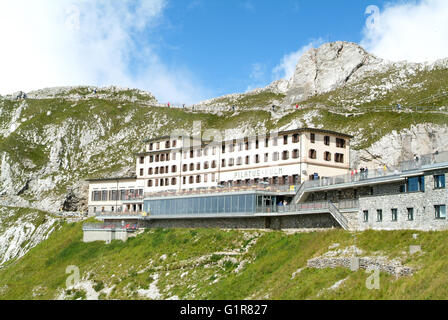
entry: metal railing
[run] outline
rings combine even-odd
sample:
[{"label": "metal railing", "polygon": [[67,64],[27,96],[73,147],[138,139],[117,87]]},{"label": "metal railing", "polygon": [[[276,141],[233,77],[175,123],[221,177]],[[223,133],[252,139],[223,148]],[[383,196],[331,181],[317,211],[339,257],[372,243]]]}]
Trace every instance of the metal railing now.
[{"label": "metal railing", "polygon": [[[322,202],[317,202],[301,203],[284,206],[267,206],[257,207],[257,213],[293,213],[297,213],[315,211],[321,211],[323,212],[328,211],[334,218],[345,230],[349,230],[349,225],[348,220],[344,217],[336,206],[336,205],[329,201],[320,201]],[[352,205],[358,205],[360,204],[353,200]]]},{"label": "metal railing", "polygon": [[[308,189],[341,184],[358,182],[367,180],[378,179],[387,177],[398,176],[407,171],[421,169],[427,166],[439,163],[448,162],[448,152],[442,152],[420,156],[417,161],[417,159],[410,161],[405,161],[394,167],[388,166],[381,166],[375,169],[369,169],[363,172],[359,171],[344,175],[331,177],[326,177],[316,180],[305,181],[303,188]],[[304,190],[300,187],[299,192]]]},{"label": "metal railing", "polygon": [[256,213],[290,213],[303,211],[322,210],[327,210],[330,208],[330,204],[337,209],[354,209],[359,208],[359,200],[345,200],[338,203],[332,204],[331,202],[327,201],[306,202],[294,204],[294,203],[284,206],[275,205],[269,206],[256,206]]},{"label": "metal railing", "polygon": [[297,203],[300,199],[302,196],[304,192],[306,187],[305,183],[302,183],[299,188],[295,196],[294,197],[292,202],[295,203]]},{"label": "metal railing", "polygon": [[283,206],[276,206],[276,212],[280,213],[295,212],[305,211],[316,210],[328,209],[329,205],[327,201],[321,201],[317,202],[313,202],[303,203],[294,204]]},{"label": "metal railing", "polygon": [[122,216],[126,217],[127,216],[131,217],[136,216],[140,216],[144,215],[143,211],[125,211],[127,212],[121,211],[102,211],[104,212],[99,212],[95,213],[95,216],[99,217],[104,216]]},{"label": "metal railing", "polygon": [[348,221],[340,212],[333,203],[329,202],[329,210],[331,214],[340,225],[346,230],[350,229],[349,228]]},{"label": "metal railing", "polygon": [[134,231],[138,229],[138,225],[137,224],[121,223],[87,223],[83,225],[83,231],[93,231],[97,230],[104,231]]},{"label": "metal railing", "polygon": [[140,201],[144,199],[144,194],[127,194],[129,195],[125,195],[122,199],[124,201]]},{"label": "metal railing", "polygon": [[359,200],[355,199],[357,200],[341,200],[337,203],[333,203],[339,210],[350,209],[358,209],[360,205],[359,202]]},{"label": "metal railing", "polygon": [[241,193],[253,191],[259,191],[279,193],[295,193],[299,189],[300,185],[281,185],[259,184],[249,184],[247,185],[224,187],[199,188],[195,189],[176,190],[166,191],[151,193],[145,193],[143,198],[170,197],[182,196],[195,195],[207,194],[226,193]]},{"label": "metal railing", "polygon": [[443,151],[445,152],[438,152],[431,154],[424,155],[413,160],[407,161],[405,161],[401,163],[401,170],[403,171],[407,171],[411,170],[420,169],[426,166],[435,165],[433,164],[448,162],[448,151]]}]

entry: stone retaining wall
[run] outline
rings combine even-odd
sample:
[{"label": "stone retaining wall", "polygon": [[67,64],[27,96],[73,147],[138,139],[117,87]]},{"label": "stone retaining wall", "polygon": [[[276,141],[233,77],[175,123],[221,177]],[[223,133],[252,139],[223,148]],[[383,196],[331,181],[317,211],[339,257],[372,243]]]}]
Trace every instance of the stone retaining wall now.
[{"label": "stone retaining wall", "polygon": [[301,215],[293,216],[271,217],[236,218],[224,218],[190,219],[150,220],[145,222],[144,227],[149,228],[214,228],[237,229],[272,229],[276,230],[285,229],[308,229],[331,228],[340,228],[339,224],[334,219],[330,214],[317,214],[313,215]]},{"label": "stone retaining wall", "polygon": [[326,268],[334,268],[341,267],[350,269],[354,271],[359,269],[372,270],[378,270],[399,277],[412,275],[415,270],[409,267],[402,266],[400,262],[396,260],[390,260],[390,261],[383,257],[363,257],[359,258],[355,257],[342,257],[326,258],[320,257],[308,260],[307,266],[311,268],[323,269]]}]

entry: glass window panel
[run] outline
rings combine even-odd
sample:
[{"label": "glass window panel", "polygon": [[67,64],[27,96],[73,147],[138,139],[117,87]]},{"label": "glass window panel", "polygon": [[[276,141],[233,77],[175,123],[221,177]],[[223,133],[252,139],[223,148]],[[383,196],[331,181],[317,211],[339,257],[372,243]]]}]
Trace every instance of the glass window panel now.
[{"label": "glass window panel", "polygon": [[226,196],[224,197],[225,199],[225,206],[223,210],[223,212],[227,212],[228,213],[232,212],[231,209],[232,211],[231,205],[232,201],[231,196]]},{"label": "glass window panel", "polygon": [[191,199],[185,199],[186,213],[187,214],[192,214],[193,210],[192,206],[192,202]]},{"label": "glass window panel", "polygon": [[218,208],[217,212],[219,213],[223,213],[225,210],[225,198],[224,196],[220,196],[218,199],[218,205],[217,210]]},{"label": "glass window panel", "polygon": [[180,208],[179,213],[184,214],[188,213],[187,212],[187,210],[186,199],[181,199],[180,198],[179,203]]},{"label": "glass window panel", "polygon": [[442,206],[440,206],[440,218],[446,218],[446,206],[444,205]]},{"label": "glass window panel", "polygon": [[207,211],[206,198],[200,198],[199,201],[199,207],[198,209],[199,213],[203,214],[207,213]]},{"label": "glass window panel", "polygon": [[255,195],[247,195],[246,198],[246,210],[244,210],[248,213],[253,213],[254,211],[254,207]]},{"label": "glass window panel", "polygon": [[420,177],[410,177],[408,180],[408,192],[415,192],[420,191],[419,189],[420,181]]},{"label": "glass window panel", "polygon": [[213,197],[212,200],[212,208],[211,213],[217,213],[218,211],[218,197]]},{"label": "glass window panel", "polygon": [[435,178],[435,188],[445,188],[445,175],[437,175],[433,178]]},{"label": "glass window panel", "polygon": [[170,214],[171,212],[171,200],[168,199],[168,200],[163,201],[166,203],[165,211],[165,214]]},{"label": "glass window panel", "polygon": [[239,202],[238,205],[239,209],[238,212],[242,213],[246,211],[245,208],[246,202],[245,204],[246,200],[246,195],[242,195],[237,198],[239,198]]},{"label": "glass window panel", "polygon": [[207,199],[206,197],[206,213],[212,213],[212,197],[208,197]]},{"label": "glass window panel", "polygon": [[239,212],[239,196],[231,196],[232,200],[232,211],[230,212],[235,213]]}]

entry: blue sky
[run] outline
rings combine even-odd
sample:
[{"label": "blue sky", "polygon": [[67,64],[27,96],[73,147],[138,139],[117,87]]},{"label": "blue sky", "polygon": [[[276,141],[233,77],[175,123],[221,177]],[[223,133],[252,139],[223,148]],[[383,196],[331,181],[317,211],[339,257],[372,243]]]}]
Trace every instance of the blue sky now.
[{"label": "blue sky", "polygon": [[[166,28],[162,28],[160,50],[168,63],[188,65],[205,83],[212,84],[213,89],[219,94],[245,91],[253,82],[265,85],[274,80],[270,72],[280,61],[284,55],[294,51],[314,40],[332,41],[339,40],[358,42],[362,39],[361,33],[366,20],[365,9],[373,1],[345,0],[341,6],[341,1],[304,1],[282,0],[242,1],[234,0],[224,1],[211,0],[192,2],[198,4],[190,9],[188,4],[172,5],[166,10],[165,15],[171,22]],[[260,66],[259,79],[250,78],[255,64]]]},{"label": "blue sky", "polygon": [[[192,103],[226,94],[244,92],[267,85],[277,79],[289,77],[302,54],[310,48],[319,46],[324,42],[341,40],[359,43],[372,53],[382,58],[394,61],[407,60],[415,62],[431,61],[448,57],[448,0],[402,0],[398,1],[350,0],[339,1],[321,0],[134,0],[2,0],[0,4],[0,37],[3,43],[8,43],[8,50],[0,50],[0,94],[6,94],[21,90],[26,92],[47,87],[75,85],[117,86],[137,88],[153,92],[161,102]],[[373,5],[374,10],[365,10]]]},{"label": "blue sky", "polygon": [[159,25],[157,34],[153,35],[157,41],[159,53],[168,64],[186,66],[205,84],[210,86],[215,95],[243,92],[248,88],[268,84],[276,78],[271,71],[278,65],[284,55],[297,50],[311,42],[321,40],[326,42],[340,40],[360,43],[362,31],[368,16],[364,14],[368,5],[375,4],[382,7],[383,1],[360,0],[336,1],[323,0],[319,1],[275,0],[248,1],[230,0],[196,0],[170,3],[164,13],[166,24]]}]

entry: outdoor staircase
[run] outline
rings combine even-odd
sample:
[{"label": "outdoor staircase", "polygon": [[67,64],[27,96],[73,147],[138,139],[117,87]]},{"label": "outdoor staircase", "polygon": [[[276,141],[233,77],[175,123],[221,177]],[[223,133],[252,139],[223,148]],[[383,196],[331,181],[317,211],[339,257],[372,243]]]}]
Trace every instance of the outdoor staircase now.
[{"label": "outdoor staircase", "polygon": [[348,221],[341,213],[337,207],[331,202],[329,202],[329,206],[328,208],[330,213],[334,218],[341,226],[344,230],[348,230],[350,229]]},{"label": "outdoor staircase", "polygon": [[302,183],[296,194],[291,202],[297,204],[301,199],[304,193],[306,188],[305,183]]}]

